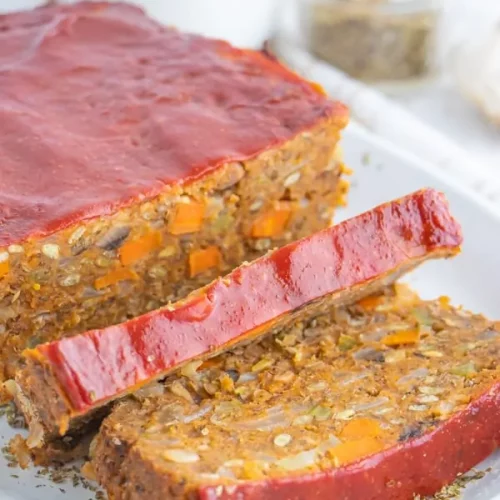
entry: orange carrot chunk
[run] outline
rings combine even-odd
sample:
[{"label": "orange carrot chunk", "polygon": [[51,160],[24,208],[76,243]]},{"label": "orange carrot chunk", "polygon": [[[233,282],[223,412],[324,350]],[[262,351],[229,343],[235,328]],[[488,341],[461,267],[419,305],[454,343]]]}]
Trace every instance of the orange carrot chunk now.
[{"label": "orange carrot chunk", "polygon": [[273,208],[256,219],[252,227],[252,237],[257,238],[275,237],[279,235],[284,231],[292,213],[292,209],[289,203],[281,202],[276,204]]},{"label": "orange carrot chunk", "polygon": [[367,310],[372,310],[382,303],[383,299],[383,297],[379,295],[375,296],[369,296],[357,302],[358,305]]},{"label": "orange carrot chunk", "polygon": [[220,366],[222,362],[220,358],[216,357],[215,358],[211,358],[204,360],[198,369],[199,370],[201,371],[207,369],[214,368]]},{"label": "orange carrot chunk", "polygon": [[451,300],[450,297],[446,296],[440,296],[438,299],[441,306],[445,309],[449,309]]},{"label": "orange carrot chunk", "polygon": [[416,329],[412,329],[410,330],[403,330],[392,333],[388,335],[382,339],[382,343],[387,346],[395,346],[405,344],[416,344],[419,340],[419,331]]},{"label": "orange carrot chunk", "polygon": [[378,421],[374,419],[370,418],[358,418],[348,422],[342,430],[340,436],[343,439],[355,439],[364,438],[368,437],[373,438],[380,436],[382,434],[382,430]]},{"label": "orange carrot chunk", "polygon": [[138,280],[139,276],[133,270],[126,268],[121,268],[114,270],[104,276],[96,279],[94,283],[94,287],[98,290],[105,288],[121,281],[130,280]]},{"label": "orange carrot chunk", "polygon": [[217,246],[211,246],[205,249],[196,250],[190,253],[189,258],[190,277],[193,277],[199,274],[204,272],[209,269],[219,266],[221,262],[222,258],[220,251]]},{"label": "orange carrot chunk", "polygon": [[334,464],[338,467],[345,464],[348,464],[357,460],[373,454],[381,450],[384,447],[378,439],[371,437],[364,438],[345,442],[334,447],[329,450],[328,454],[333,460]]},{"label": "orange carrot chunk", "polygon": [[0,278],[6,275],[9,271],[9,261],[7,260],[3,260],[5,261],[0,262]]},{"label": "orange carrot chunk", "polygon": [[180,203],[175,206],[173,215],[169,225],[169,232],[174,235],[178,235],[197,232],[201,229],[203,223],[205,212],[205,205],[202,203],[192,201],[188,203]]},{"label": "orange carrot chunk", "polygon": [[160,247],[162,243],[162,237],[160,231],[152,231],[138,239],[125,243],[120,249],[119,254],[121,263],[126,266],[130,265],[146,256],[146,255]]},{"label": "orange carrot chunk", "polygon": [[310,81],[311,82],[309,82],[311,86],[315,91],[324,96],[328,95],[327,94],[323,86],[318,83]]}]

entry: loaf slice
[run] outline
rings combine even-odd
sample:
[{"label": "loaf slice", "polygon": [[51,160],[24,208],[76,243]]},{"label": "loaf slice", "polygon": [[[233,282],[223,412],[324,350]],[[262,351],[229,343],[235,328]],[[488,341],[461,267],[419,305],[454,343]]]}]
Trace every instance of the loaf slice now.
[{"label": "loaf slice", "polygon": [[500,441],[500,370],[498,363],[500,351],[500,324],[450,306],[447,297],[425,303],[399,284],[394,291],[368,298],[353,306],[335,310],[330,325],[324,319],[298,323],[290,331],[229,352],[153,386],[118,405],[104,422],[93,446],[92,464],[98,479],[114,500],[214,499],[275,500],[279,499],[392,500],[411,500],[417,495],[430,496],[491,454]]},{"label": "loaf slice", "polygon": [[379,289],[427,259],[452,256],[458,252],[462,240],[460,228],[449,212],[447,202],[441,193],[429,189],[420,191],[381,206],[309,237],[276,250],[250,264],[244,265],[225,277],[192,294],[186,299],[122,324],[41,345],[24,353],[26,365],[17,376],[16,400],[30,425],[32,437],[29,441],[32,447],[39,447],[82,426],[104,405],[153,381],[190,362],[209,357],[235,344],[250,340],[269,332],[275,333],[299,320],[326,310],[334,304],[350,303]]},{"label": "loaf slice", "polygon": [[70,334],[121,322],[179,298],[272,248],[329,226],[333,209],[340,201],[346,184],[338,182],[343,168],[335,153],[340,131],[347,123],[346,107],[327,98],[318,86],[303,80],[264,53],[236,49],[224,42],[180,33],[149,20],[140,9],[121,3],[85,2],[74,5],[52,5],[30,11],[0,16],[0,324],[0,380],[15,373],[21,350]]}]

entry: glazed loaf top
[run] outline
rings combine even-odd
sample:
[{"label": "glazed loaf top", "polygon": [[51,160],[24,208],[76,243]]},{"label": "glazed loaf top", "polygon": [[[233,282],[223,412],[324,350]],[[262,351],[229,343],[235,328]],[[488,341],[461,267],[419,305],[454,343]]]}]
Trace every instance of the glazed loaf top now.
[{"label": "glazed loaf top", "polygon": [[318,87],[303,80],[264,53],[236,49],[225,42],[180,33],[174,29],[163,27],[147,17],[140,9],[124,4],[85,2],[70,6],[51,6],[0,16],[0,235],[0,247],[56,231],[77,221],[110,213],[139,199],[155,196],[168,184],[189,182],[208,174],[226,162],[247,159],[281,143],[325,120],[338,118],[340,127],[346,123],[347,113],[342,105],[328,100]]}]

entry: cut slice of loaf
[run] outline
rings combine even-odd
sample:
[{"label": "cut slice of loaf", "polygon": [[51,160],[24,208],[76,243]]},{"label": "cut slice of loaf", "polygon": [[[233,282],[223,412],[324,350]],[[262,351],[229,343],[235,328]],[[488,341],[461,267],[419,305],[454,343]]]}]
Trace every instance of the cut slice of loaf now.
[{"label": "cut slice of loaf", "polygon": [[500,324],[450,306],[446,297],[426,303],[399,285],[395,292],[369,298],[352,307],[335,309],[331,323],[325,318],[299,323],[290,331],[229,352],[168,379],[165,384],[157,384],[119,404],[103,424],[93,447],[92,465],[99,480],[114,500],[215,499],[273,500],[334,498],[338,500],[411,500],[417,495],[430,496],[494,452],[500,440]]},{"label": "cut slice of loaf", "polygon": [[190,361],[207,358],[236,344],[249,341],[266,333],[279,331],[297,321],[311,316],[334,305],[351,303],[383,287],[425,260],[457,254],[462,240],[460,228],[449,212],[444,195],[432,190],[423,190],[386,204],[297,242],[292,243],[240,268],[179,302],[118,325],[45,344],[25,352],[26,364],[16,378],[18,386],[17,401],[38,439],[30,441],[33,446],[41,446],[52,438],[57,438],[80,427],[106,404],[166,375]]}]

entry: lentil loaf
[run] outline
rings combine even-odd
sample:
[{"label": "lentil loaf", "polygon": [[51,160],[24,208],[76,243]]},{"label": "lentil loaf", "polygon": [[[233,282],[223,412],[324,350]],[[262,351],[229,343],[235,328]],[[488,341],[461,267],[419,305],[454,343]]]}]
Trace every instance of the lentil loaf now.
[{"label": "lentil loaf", "polygon": [[123,3],[84,2],[73,5],[55,5],[0,16],[0,283],[0,379],[14,375],[22,349],[67,335],[118,323],[180,297],[266,251],[329,226],[334,207],[341,202],[346,183],[339,180],[343,165],[335,153],[340,131],[347,123],[346,107],[328,99],[317,85],[305,81],[264,53],[237,49],[224,42],[186,34],[159,25],[137,8]]},{"label": "lentil loaf", "polygon": [[25,351],[26,365],[17,375],[14,387],[16,401],[30,425],[31,437],[28,442],[33,449],[45,446],[70,432],[77,431],[104,405],[166,375],[191,361],[205,358],[239,343],[248,341],[269,332],[275,333],[298,321],[339,304],[351,303],[387,285],[426,259],[454,256],[459,250],[462,239],[460,227],[450,214],[444,195],[428,188],[382,205],[349,220],[276,250],[252,263],[244,265],[223,278],[176,303],[121,324],[59,340]]},{"label": "lentil loaf", "polygon": [[378,296],[372,296],[351,307],[334,309],[332,316],[296,324],[290,331],[229,352],[198,366],[197,364],[119,404],[104,422],[91,448],[93,472],[113,500],[214,499],[262,500],[332,498],[339,500],[405,500],[431,495],[488,456],[500,443],[500,370],[498,363],[500,351],[500,324],[451,306],[447,298],[423,302],[408,289],[398,285]]}]

